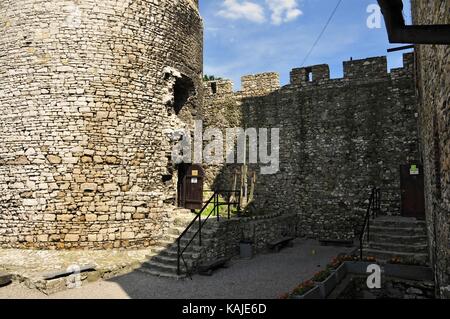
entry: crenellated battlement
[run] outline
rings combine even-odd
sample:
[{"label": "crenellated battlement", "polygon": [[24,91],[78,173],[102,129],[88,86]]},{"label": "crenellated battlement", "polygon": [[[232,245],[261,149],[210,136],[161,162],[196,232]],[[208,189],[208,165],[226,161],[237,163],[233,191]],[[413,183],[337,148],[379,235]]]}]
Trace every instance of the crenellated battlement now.
[{"label": "crenellated battlement", "polygon": [[[388,71],[387,56],[381,56],[365,59],[344,61],[343,64],[344,77],[340,79],[331,79],[334,80],[369,80],[389,77],[391,75]],[[320,64],[322,65],[317,65],[300,68],[294,68],[290,74],[290,85],[303,85],[311,83],[319,84],[330,80],[330,67],[326,64]],[[392,76],[398,77],[397,76],[412,72],[414,65],[414,53],[405,53],[403,56],[403,67],[397,68],[391,70]]]},{"label": "crenellated battlement", "polygon": [[[328,64],[315,65],[299,68],[292,69],[290,73],[290,86],[329,85],[347,83],[385,79],[396,79],[411,75],[414,67],[414,53],[405,53],[403,56],[403,67],[391,69],[388,73],[388,68],[387,57],[383,56],[357,60],[343,61],[343,78],[330,79],[330,68]],[[273,72],[268,72],[259,74],[248,75],[241,77],[241,91],[237,93],[244,96],[256,96],[267,95],[280,89],[280,74]],[[216,80],[204,82],[204,93],[206,96],[211,95],[222,95],[233,94],[233,82],[229,80]]]}]

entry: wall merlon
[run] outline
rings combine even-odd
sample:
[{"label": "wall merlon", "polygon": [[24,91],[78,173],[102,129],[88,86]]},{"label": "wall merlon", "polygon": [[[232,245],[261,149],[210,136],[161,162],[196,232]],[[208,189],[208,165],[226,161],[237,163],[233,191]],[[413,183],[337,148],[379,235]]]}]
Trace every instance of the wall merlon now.
[{"label": "wall merlon", "polygon": [[363,79],[374,78],[387,77],[388,73],[387,68],[387,56],[380,56],[382,57],[367,58],[369,59],[353,60],[343,62],[344,68],[344,78],[349,79]]},{"label": "wall merlon", "polygon": [[230,80],[214,80],[210,81],[205,81],[203,87],[204,85],[204,94],[207,95],[213,95],[217,94],[220,95],[233,93],[233,88],[234,86],[232,81]]},{"label": "wall merlon", "polygon": [[325,81],[330,79],[330,70],[329,65],[325,64],[317,65],[301,68],[296,68],[291,71],[290,76],[290,83],[294,85],[301,85],[307,83]]},{"label": "wall merlon", "polygon": [[241,79],[242,85],[242,93],[246,95],[262,95],[267,94],[280,89],[280,77],[278,73],[264,73],[260,74],[243,76]]},{"label": "wall merlon", "polygon": [[415,57],[414,56],[414,52],[411,52],[403,54],[403,67],[404,69],[413,70],[414,68],[414,61]]}]

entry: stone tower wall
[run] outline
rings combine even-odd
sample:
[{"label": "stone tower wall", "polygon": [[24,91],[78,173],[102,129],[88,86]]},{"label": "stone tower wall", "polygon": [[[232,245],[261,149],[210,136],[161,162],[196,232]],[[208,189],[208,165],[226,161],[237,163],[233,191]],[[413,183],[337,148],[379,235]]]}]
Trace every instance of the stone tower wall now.
[{"label": "stone tower wall", "polygon": [[151,245],[168,225],[176,195],[174,167],[170,160],[172,128],[189,126],[201,106],[201,84],[203,35],[197,0],[78,0],[74,1],[18,0],[0,0],[0,247],[56,248],[92,248],[137,247]]},{"label": "stone tower wall", "polygon": [[[416,45],[417,81],[417,90],[419,102],[420,135],[422,148],[422,154],[425,170],[426,215],[427,219],[431,261],[435,272],[438,294],[443,297],[450,298],[450,158],[450,45]],[[412,3],[414,24],[422,25],[435,24],[450,24],[450,3],[446,1],[429,1],[414,0]]]}]

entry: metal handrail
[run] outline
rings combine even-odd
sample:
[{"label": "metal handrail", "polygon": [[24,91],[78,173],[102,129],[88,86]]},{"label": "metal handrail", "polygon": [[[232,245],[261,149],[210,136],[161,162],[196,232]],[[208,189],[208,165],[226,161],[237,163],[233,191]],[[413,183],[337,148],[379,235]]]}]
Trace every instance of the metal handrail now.
[{"label": "metal handrail", "polygon": [[363,224],[359,239],[360,243],[360,259],[363,260],[364,237],[366,233],[367,228],[367,242],[370,242],[370,220],[377,218],[381,210],[381,189],[373,187],[369,200],[369,202]]},{"label": "metal handrail", "polygon": [[[183,256],[184,253],[192,243],[197,236],[199,237],[199,245],[202,246],[202,229],[209,219],[213,213],[216,213],[218,222],[220,220],[220,216],[219,207],[223,205],[228,205],[228,219],[232,218],[231,217],[231,211],[230,209],[231,205],[237,205],[238,213],[240,210],[240,202],[241,192],[233,190],[225,191],[218,191],[216,190],[212,196],[205,203],[201,210],[181,234],[177,239],[177,274],[181,276],[181,262],[183,262],[187,273],[190,279],[192,279],[192,277],[187,264]],[[181,249],[181,241],[183,238],[197,222],[199,226],[197,231],[183,249]],[[219,203],[219,196],[224,193],[238,194],[238,200],[235,204],[229,201],[226,203]],[[202,221],[202,215],[204,212],[213,201],[214,205],[207,217]]]}]

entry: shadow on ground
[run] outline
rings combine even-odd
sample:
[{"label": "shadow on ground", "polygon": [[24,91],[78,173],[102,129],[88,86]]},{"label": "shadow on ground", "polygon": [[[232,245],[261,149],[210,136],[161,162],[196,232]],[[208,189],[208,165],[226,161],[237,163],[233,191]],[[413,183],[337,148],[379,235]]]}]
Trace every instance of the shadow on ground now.
[{"label": "shadow on ground", "polygon": [[107,281],[117,284],[130,298],[139,298],[164,299],[168,298],[181,299],[201,299],[205,298],[222,299],[230,298],[239,299],[253,298],[260,299],[274,299],[286,292],[290,291],[302,281],[311,278],[314,273],[323,268],[334,257],[343,252],[347,253],[352,249],[339,247],[322,247],[317,242],[296,239],[294,247],[285,249],[278,253],[259,255],[250,260],[233,259],[229,268],[217,270],[212,276],[206,276],[194,275],[192,279],[175,279],[152,276],[137,270],[125,275],[114,278]]}]

